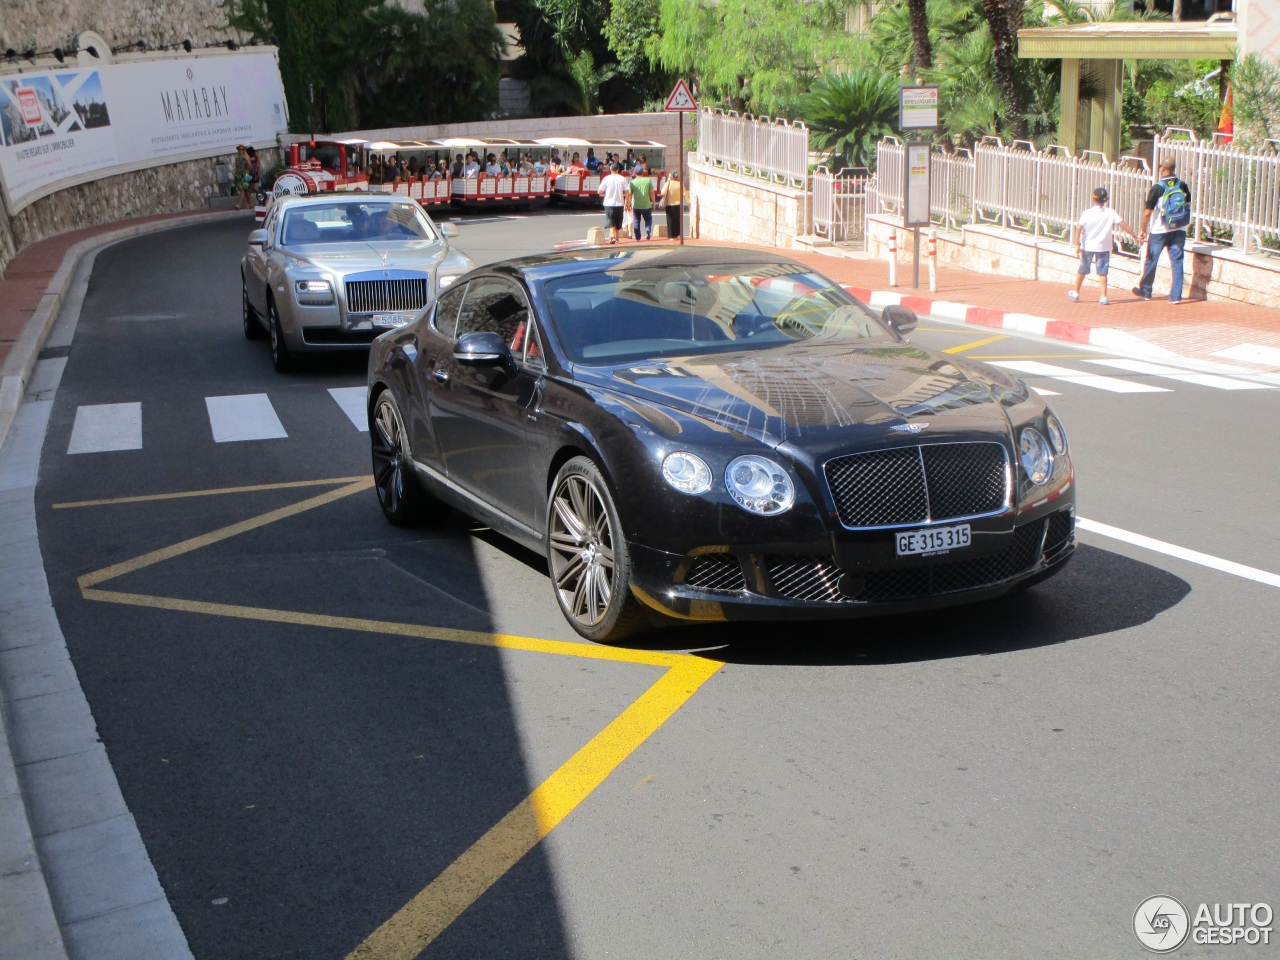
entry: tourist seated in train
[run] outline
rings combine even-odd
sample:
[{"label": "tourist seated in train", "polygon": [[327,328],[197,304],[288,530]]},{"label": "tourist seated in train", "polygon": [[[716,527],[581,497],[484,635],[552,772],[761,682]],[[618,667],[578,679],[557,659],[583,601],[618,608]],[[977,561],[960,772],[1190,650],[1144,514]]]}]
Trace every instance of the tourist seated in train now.
[{"label": "tourist seated in train", "polygon": [[585,163],[587,170],[593,174],[599,172],[600,166],[600,161],[595,155],[594,148],[588,148]]},{"label": "tourist seated in train", "polygon": [[456,156],[451,169],[451,175],[454,177],[461,177],[464,175],[465,163],[463,155],[459,152]]},{"label": "tourist seated in train", "polygon": [[552,155],[548,161],[547,168],[548,174],[553,177],[559,176],[562,172],[562,167],[561,162],[558,156]]},{"label": "tourist seated in train", "polygon": [[467,157],[467,161],[464,167],[463,176],[467,178],[477,178],[481,170],[477,154],[470,152]]},{"label": "tourist seated in train", "polygon": [[586,172],[586,168],[578,152],[573,152],[568,169],[568,173],[573,174],[582,174]]},{"label": "tourist seated in train", "polygon": [[500,175],[505,176],[510,176],[513,171],[513,165],[507,151],[504,150],[498,157],[498,162],[500,170]]},{"label": "tourist seated in train", "polygon": [[533,174],[535,167],[530,155],[527,153],[521,157],[517,168],[518,172],[521,176],[528,176]]},{"label": "tourist seated in train", "polygon": [[419,165],[417,157],[411,157],[406,165],[405,172],[408,179],[412,180],[417,178],[419,174]]},{"label": "tourist seated in train", "polygon": [[548,164],[539,157],[534,161],[533,166],[535,174],[540,175],[546,174],[548,171]]}]

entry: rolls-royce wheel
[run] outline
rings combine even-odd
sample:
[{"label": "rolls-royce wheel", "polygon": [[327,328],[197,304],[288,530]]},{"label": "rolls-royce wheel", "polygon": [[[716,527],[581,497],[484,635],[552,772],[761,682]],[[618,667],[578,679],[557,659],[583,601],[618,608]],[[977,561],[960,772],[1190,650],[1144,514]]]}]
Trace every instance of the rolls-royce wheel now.
[{"label": "rolls-royce wheel", "polygon": [[567,462],[556,475],[549,502],[547,528],[549,568],[557,601],[567,620],[580,635],[592,641],[612,642],[632,634],[646,625],[643,607],[631,592],[630,560],[623,528],[608,486],[596,465],[588,457],[577,457]]},{"label": "rolls-royce wheel", "polygon": [[281,373],[290,372],[296,368],[296,360],[286,344],[278,313],[274,300],[268,297],[268,326],[270,338],[271,356],[274,369]]},{"label": "rolls-royce wheel", "polygon": [[414,472],[404,420],[390,391],[383,391],[377,399],[370,425],[374,484],[381,508],[388,521],[397,526],[407,526],[437,518],[447,511],[447,507],[424,491]]},{"label": "rolls-royce wheel", "polygon": [[248,339],[253,340],[260,339],[264,336],[264,332],[257,318],[256,312],[252,306],[247,293],[247,284],[242,274],[242,308],[244,336]]}]

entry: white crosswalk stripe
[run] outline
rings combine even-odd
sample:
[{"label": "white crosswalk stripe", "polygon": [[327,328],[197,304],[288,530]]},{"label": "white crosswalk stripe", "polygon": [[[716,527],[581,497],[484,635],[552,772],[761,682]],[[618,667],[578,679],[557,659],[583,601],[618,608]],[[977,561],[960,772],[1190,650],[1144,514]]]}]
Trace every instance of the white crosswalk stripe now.
[{"label": "white crosswalk stripe", "polygon": [[368,423],[366,413],[367,386],[342,388],[330,388],[328,392],[351,421],[360,432],[368,432]]},{"label": "white crosswalk stripe", "polygon": [[1026,374],[1049,377],[1053,379],[1116,393],[1146,393],[1169,392],[1168,388],[1083,372],[1069,368],[1037,361],[990,361],[992,365]]},{"label": "white crosswalk stripe", "polygon": [[1104,358],[1088,358],[1085,362],[1130,372],[1159,377],[1227,391],[1246,390],[1275,389],[1271,385],[1240,380],[1217,375],[1191,372],[1177,368],[1140,360]]},{"label": "white crosswalk stripe", "polygon": [[78,454],[142,449],[142,410],[139,401],[111,404],[78,406],[68,447],[67,454]]},{"label": "white crosswalk stripe", "polygon": [[284,438],[288,436],[267,395],[258,394],[206,397],[205,401],[214,441],[219,443]]}]

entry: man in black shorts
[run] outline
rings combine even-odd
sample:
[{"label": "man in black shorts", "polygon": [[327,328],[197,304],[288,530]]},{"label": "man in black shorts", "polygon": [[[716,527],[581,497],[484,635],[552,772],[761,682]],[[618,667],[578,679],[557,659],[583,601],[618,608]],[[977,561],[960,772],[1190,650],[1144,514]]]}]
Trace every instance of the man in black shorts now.
[{"label": "man in black shorts", "polygon": [[609,174],[602,179],[598,192],[602,195],[606,217],[606,223],[611,235],[608,243],[613,244],[618,243],[619,232],[622,226],[624,205],[629,192],[629,182],[621,173],[621,164],[614,163]]}]

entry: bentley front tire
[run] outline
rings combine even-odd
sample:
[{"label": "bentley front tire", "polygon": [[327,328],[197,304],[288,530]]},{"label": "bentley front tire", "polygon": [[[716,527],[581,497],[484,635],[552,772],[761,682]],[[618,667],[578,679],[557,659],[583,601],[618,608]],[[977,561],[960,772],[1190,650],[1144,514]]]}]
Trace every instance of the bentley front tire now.
[{"label": "bentley front tire", "polygon": [[560,469],[552,486],[547,520],[548,562],[557,603],[577,633],[591,641],[614,642],[646,626],[644,609],[632,593],[630,559],[623,528],[608,486],[595,463],[587,457],[575,457]]}]

